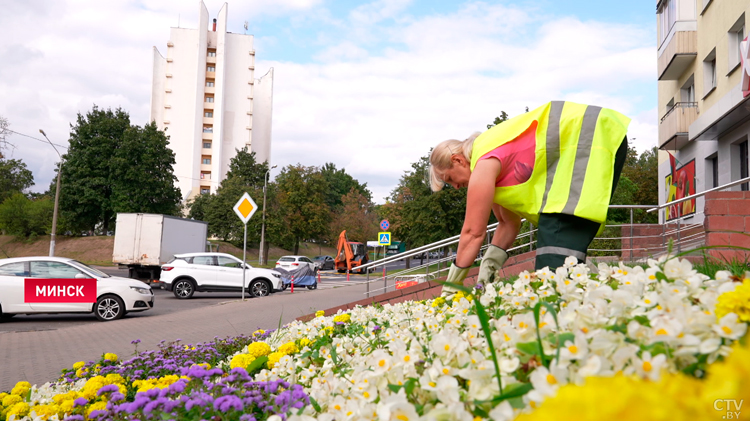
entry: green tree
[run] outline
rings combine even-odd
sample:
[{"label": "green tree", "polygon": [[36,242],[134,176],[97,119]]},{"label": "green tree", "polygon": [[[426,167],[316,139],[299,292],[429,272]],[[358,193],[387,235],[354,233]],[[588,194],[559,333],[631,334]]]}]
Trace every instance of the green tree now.
[{"label": "green tree", "polygon": [[54,205],[52,199],[45,197],[35,200],[31,200],[24,194],[17,192],[0,204],[0,229],[7,234],[16,236],[22,238],[27,238],[48,233],[51,227],[52,214]]},{"label": "green tree", "polygon": [[[487,125],[487,129],[489,129],[509,119],[509,115],[504,111],[501,111],[500,115],[496,117],[495,118],[492,123]],[[526,111],[528,112],[528,107],[526,107]]]},{"label": "green tree", "polygon": [[350,241],[356,241],[365,243],[369,240],[376,240],[379,227],[379,219],[374,206],[367,197],[354,188],[352,188],[349,193],[342,197],[342,205],[339,210],[333,213],[330,231],[329,243],[335,244],[340,233],[345,230]]},{"label": "green tree", "polygon": [[412,164],[412,170],[406,172],[401,178],[398,186],[392,192],[388,202],[382,206],[383,216],[389,219],[394,238],[407,242],[410,248],[414,248],[452,236],[459,234],[462,226],[465,213],[466,201],[466,188],[456,189],[447,187],[438,192],[433,193],[426,182],[428,169],[429,155],[421,157],[417,162]]},{"label": "green tree", "polygon": [[306,167],[299,164],[286,166],[276,178],[275,205],[274,213],[280,216],[279,221],[267,225],[272,236],[271,241],[286,248],[291,246],[294,254],[298,254],[300,242],[306,240],[322,241],[328,238],[328,232],[330,217],[330,211],[325,202],[326,181],[318,169],[314,167]]},{"label": "green tree", "polygon": [[104,111],[95,106],[85,115],[78,114],[76,124],[71,127],[70,146],[62,165],[62,175],[64,180],[61,185],[60,210],[66,225],[75,231],[86,230],[95,231],[99,226],[104,233],[112,229],[117,212],[136,212],[177,214],[180,197],[174,185],[175,178],[173,174],[174,153],[168,148],[167,137],[152,123],[143,128],[130,125],[129,115],[121,109]]},{"label": "green tree", "polygon": [[343,196],[348,195],[353,188],[370,202],[372,198],[371,192],[367,188],[367,183],[361,184],[350,175],[346,173],[344,169],[337,169],[334,163],[325,163],[320,171],[327,184],[325,192],[325,202],[332,212],[340,210],[339,208],[343,205]]},{"label": "green tree", "polygon": [[257,163],[254,152],[248,153],[246,148],[242,148],[230,161],[229,170],[226,177],[221,183],[215,194],[205,194],[197,196],[190,202],[189,217],[207,222],[209,234],[240,247],[243,243],[243,223],[234,212],[233,207],[246,191],[255,201],[260,208],[248,222],[248,244],[256,244],[260,242],[262,219],[262,205],[264,177],[268,168],[268,162]]},{"label": "green tree", "polygon": [[159,130],[153,121],[144,127],[132,126],[125,130],[122,140],[111,162],[113,180],[118,181],[112,184],[112,206],[114,212],[142,212],[173,215],[178,214],[181,197],[179,189],[175,185],[177,178],[173,175],[174,154],[168,146],[168,138],[163,131]]},{"label": "green tree", "polygon": [[[620,189],[633,190],[630,193],[613,200],[612,204],[653,205],[658,205],[658,190],[659,186],[658,173],[658,148],[654,147],[643,152],[639,155],[634,146],[629,146],[626,160],[622,171],[621,178],[615,193],[616,198]],[[648,213],[643,209],[634,211],[634,223],[658,223],[658,216],[656,212]],[[633,186],[627,184],[623,186],[623,178],[627,178]],[[628,202],[621,202],[617,200],[626,200]],[[629,222],[629,210],[627,222]]]},{"label": "green tree", "polygon": [[11,196],[16,193],[22,192],[30,187],[34,184],[34,180],[32,172],[28,170],[26,164],[20,160],[12,159],[4,159],[0,158],[0,203]]}]

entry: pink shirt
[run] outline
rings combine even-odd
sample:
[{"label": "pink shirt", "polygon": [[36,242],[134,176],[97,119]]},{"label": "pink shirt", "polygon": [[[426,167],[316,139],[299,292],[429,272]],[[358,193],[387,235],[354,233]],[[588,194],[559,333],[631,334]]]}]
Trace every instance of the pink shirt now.
[{"label": "pink shirt", "polygon": [[503,187],[512,186],[524,183],[530,178],[533,171],[535,159],[536,137],[537,122],[535,120],[529,128],[516,138],[488,152],[478,159],[479,161],[490,158],[495,158],[501,162],[501,171],[496,181],[496,187]]}]

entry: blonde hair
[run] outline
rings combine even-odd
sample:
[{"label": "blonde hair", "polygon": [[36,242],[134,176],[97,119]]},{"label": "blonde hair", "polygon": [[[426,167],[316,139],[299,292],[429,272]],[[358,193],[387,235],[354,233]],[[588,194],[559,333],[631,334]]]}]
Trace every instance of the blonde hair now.
[{"label": "blonde hair", "polygon": [[476,132],[463,141],[452,139],[440,142],[432,151],[429,160],[430,164],[429,169],[429,183],[433,192],[441,191],[445,184],[442,178],[442,172],[448,169],[452,166],[451,159],[454,154],[462,154],[470,163],[472,153],[474,140],[482,133]]}]

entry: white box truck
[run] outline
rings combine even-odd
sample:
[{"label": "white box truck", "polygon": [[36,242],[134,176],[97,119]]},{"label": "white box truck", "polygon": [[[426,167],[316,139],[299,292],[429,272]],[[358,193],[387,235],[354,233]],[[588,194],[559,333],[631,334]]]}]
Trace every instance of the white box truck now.
[{"label": "white box truck", "polygon": [[175,254],[205,251],[207,240],[207,222],[180,218],[158,214],[134,213],[117,213],[113,254],[113,262],[121,266],[127,266],[129,270],[129,277],[150,282],[159,279],[162,264],[166,263],[173,258]]}]

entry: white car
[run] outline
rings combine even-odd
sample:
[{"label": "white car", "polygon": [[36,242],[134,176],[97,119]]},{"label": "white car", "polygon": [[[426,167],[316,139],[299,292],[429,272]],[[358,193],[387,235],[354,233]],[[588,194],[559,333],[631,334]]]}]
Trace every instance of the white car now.
[{"label": "white car", "polygon": [[305,265],[309,266],[312,270],[316,271],[319,269],[318,265],[306,256],[282,256],[276,263],[276,268],[281,268],[290,271],[296,270]]},{"label": "white car", "polygon": [[[188,253],[175,255],[171,261],[161,267],[161,273],[160,280],[167,291],[172,291],[178,299],[190,299],[196,291],[242,291],[243,270],[241,260],[229,254],[212,252],[203,253]],[[275,291],[284,288],[279,273],[269,269],[255,268],[247,264],[245,274],[245,288],[253,297],[266,296]]]},{"label": "white car", "polygon": [[[146,311],[154,306],[154,296],[151,287],[143,282],[127,278],[114,277],[86,265],[73,259],[58,257],[23,257],[17,258],[0,259],[0,319],[7,319],[17,314],[60,313],[92,313],[101,321],[109,321],[121,318],[128,312]],[[25,302],[24,287],[26,278],[55,279],[78,279],[87,278],[96,280],[96,303],[51,303]]]}]

